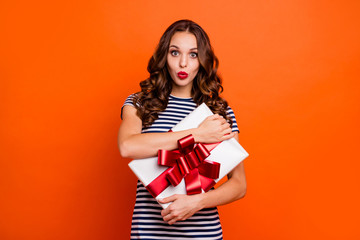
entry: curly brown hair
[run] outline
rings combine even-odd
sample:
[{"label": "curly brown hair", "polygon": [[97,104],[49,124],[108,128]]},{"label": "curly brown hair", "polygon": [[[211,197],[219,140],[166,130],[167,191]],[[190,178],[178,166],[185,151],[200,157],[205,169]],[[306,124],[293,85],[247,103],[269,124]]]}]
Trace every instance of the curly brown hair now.
[{"label": "curly brown hair", "polygon": [[172,89],[172,79],[167,68],[167,57],[170,41],[173,35],[179,31],[184,31],[192,33],[197,39],[198,57],[200,65],[199,70],[193,82],[191,93],[192,98],[197,105],[204,103],[214,112],[222,116],[232,125],[231,117],[226,112],[228,105],[227,101],[220,97],[219,95],[223,90],[221,78],[218,76],[217,71],[219,63],[218,59],[215,55],[208,36],[204,30],[197,24],[191,20],[183,19],[175,22],[166,29],[159,42],[153,55],[150,59],[148,63],[147,69],[150,74],[150,77],[140,82],[141,91],[134,94],[133,103],[137,110],[137,114],[142,120],[143,127],[149,127],[158,117],[158,113],[164,111],[168,103],[168,99]]}]

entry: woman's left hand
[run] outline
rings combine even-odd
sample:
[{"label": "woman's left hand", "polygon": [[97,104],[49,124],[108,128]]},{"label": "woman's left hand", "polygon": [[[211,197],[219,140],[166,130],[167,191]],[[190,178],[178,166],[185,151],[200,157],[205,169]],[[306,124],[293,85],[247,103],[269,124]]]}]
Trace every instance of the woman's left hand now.
[{"label": "woman's left hand", "polygon": [[160,203],[166,203],[173,202],[166,209],[162,210],[161,214],[163,217],[164,221],[168,222],[169,225],[171,225],[178,221],[186,220],[198,211],[202,209],[201,200],[203,199],[204,195],[205,194],[199,194],[188,196],[190,195],[180,194],[176,194],[169,197],[159,200]]}]

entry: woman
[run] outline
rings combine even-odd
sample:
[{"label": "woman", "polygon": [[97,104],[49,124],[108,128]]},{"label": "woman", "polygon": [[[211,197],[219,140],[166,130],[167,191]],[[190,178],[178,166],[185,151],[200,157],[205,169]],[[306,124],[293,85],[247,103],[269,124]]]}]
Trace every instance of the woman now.
[{"label": "woman", "polygon": [[[218,95],[222,91],[221,80],[217,74],[218,60],[214,54],[207,35],[199,25],[189,20],[179,20],[168,27],[162,36],[154,54],[148,64],[149,78],[140,83],[141,91],[128,97],[122,109],[122,123],[119,130],[118,140],[120,152],[123,157],[136,159],[156,156],[158,149],[172,150],[177,148],[177,140],[192,133],[196,142],[213,143],[229,139],[233,137],[238,140],[238,130],[234,113],[224,100]],[[246,181],[243,163],[241,163],[228,174],[228,180],[217,188],[202,194],[188,195],[175,195],[162,199],[161,203],[171,203],[164,211],[161,207],[145,188],[138,180],[136,200],[132,221],[131,239],[222,239],[222,230],[216,206],[226,204],[244,197],[246,190]],[[167,132],[204,101],[215,114],[205,119],[198,128],[175,132]]]}]

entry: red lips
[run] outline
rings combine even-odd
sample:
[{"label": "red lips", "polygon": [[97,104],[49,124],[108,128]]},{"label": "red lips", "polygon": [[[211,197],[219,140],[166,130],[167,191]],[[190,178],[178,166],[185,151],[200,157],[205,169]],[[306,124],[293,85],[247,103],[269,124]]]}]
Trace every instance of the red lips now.
[{"label": "red lips", "polygon": [[179,73],[177,74],[180,79],[184,79],[188,77],[188,73],[187,73],[183,71],[179,71],[181,72],[177,72]]}]

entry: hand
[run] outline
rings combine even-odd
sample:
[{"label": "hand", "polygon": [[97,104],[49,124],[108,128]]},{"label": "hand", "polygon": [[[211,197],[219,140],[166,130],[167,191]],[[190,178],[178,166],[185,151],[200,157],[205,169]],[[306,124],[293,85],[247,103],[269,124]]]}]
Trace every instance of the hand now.
[{"label": "hand", "polygon": [[207,117],[195,130],[193,135],[194,135],[196,142],[209,143],[213,143],[223,141],[231,138],[235,136],[235,134],[230,127],[230,124],[226,122],[226,120],[221,116],[217,114]]},{"label": "hand", "polygon": [[203,208],[201,205],[201,201],[204,196],[204,194],[199,194],[188,196],[190,195],[180,194],[176,194],[169,197],[159,200],[160,203],[166,203],[173,202],[166,209],[162,210],[161,215],[163,216],[163,220],[167,222],[170,226],[171,225],[178,221],[186,220],[198,211],[202,209]]}]

